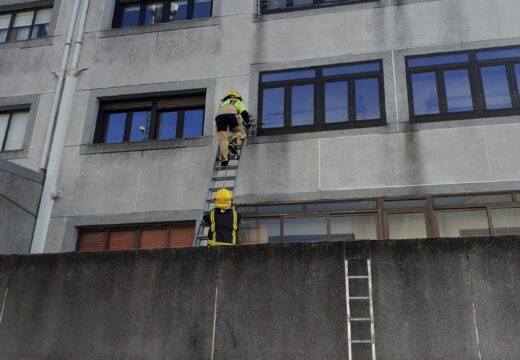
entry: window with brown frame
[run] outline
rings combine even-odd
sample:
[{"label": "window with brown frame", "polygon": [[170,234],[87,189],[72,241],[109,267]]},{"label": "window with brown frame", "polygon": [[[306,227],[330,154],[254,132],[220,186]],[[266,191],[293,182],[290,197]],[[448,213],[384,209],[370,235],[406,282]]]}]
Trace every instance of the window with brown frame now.
[{"label": "window with brown frame", "polygon": [[78,252],[87,252],[113,250],[152,249],[159,248],[174,248],[191,247],[193,243],[195,229],[194,224],[190,225],[184,224],[160,225],[154,226],[150,225],[137,227],[121,228],[114,227],[90,229],[80,229],[76,248]]},{"label": "window with brown frame", "polygon": [[510,193],[487,194],[436,196],[429,196],[409,198],[382,198],[357,201],[349,201],[271,205],[251,205],[238,207],[244,218],[240,229],[239,240],[240,244],[350,240],[405,239],[502,235],[520,235],[520,197]]},{"label": "window with brown frame", "polygon": [[344,64],[260,73],[259,98],[259,127],[258,134],[263,135],[330,130],[361,127],[380,126],[385,124],[384,92],[382,62],[377,60],[368,62]]},{"label": "window with brown frame", "polygon": [[407,57],[408,94],[410,106],[410,120],[418,122],[477,118],[520,114],[520,47],[507,47],[428,55]]},{"label": "window with brown frame", "polygon": [[317,8],[326,6],[350,4],[364,2],[373,2],[378,0],[260,0],[259,5],[260,9],[259,10],[261,14],[277,13],[278,12],[294,10],[313,8]]},{"label": "window with brown frame", "polygon": [[201,18],[208,18],[212,16],[212,10],[213,0],[207,0],[117,0],[114,15],[113,28],[121,28],[132,27],[142,25],[155,25],[163,23]]},{"label": "window with brown frame", "polygon": [[107,143],[138,142],[152,140],[167,140],[199,137],[203,136],[204,118],[205,94],[189,94],[180,96],[116,101],[102,101],[95,136],[95,143]]},{"label": "window with brown frame", "polygon": [[16,41],[40,38],[48,36],[49,28],[52,12],[52,7],[40,7],[36,8],[32,8],[15,11],[0,13],[0,43],[11,41]]}]

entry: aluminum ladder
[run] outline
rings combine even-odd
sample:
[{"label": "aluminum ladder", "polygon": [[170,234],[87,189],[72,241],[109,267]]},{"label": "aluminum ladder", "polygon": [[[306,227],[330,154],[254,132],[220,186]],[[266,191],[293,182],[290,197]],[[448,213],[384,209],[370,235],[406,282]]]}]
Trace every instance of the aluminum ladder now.
[{"label": "aluminum ladder", "polygon": [[346,300],[347,312],[348,348],[348,360],[367,359],[376,360],[375,342],[374,321],[371,269],[371,259],[351,259],[345,261]]},{"label": "aluminum ladder", "polygon": [[[236,155],[229,153],[228,157],[229,161],[228,165],[224,167],[220,165],[220,152],[218,146],[214,160],[213,169],[209,180],[208,189],[205,195],[201,213],[198,221],[197,219],[195,236],[193,246],[207,246],[209,227],[203,224],[202,220],[204,215],[210,211],[211,211],[214,203],[214,195],[220,188],[226,188],[234,194],[235,188],[236,188],[239,174],[239,166],[242,150],[247,138],[243,140],[242,146],[238,147]],[[231,141],[235,138],[235,134],[234,136],[229,140]]]}]

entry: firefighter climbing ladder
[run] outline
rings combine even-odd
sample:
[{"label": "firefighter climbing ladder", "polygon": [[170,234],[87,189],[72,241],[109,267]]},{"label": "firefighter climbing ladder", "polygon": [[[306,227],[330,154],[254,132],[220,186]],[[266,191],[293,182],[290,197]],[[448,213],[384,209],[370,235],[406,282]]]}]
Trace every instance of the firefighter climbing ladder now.
[{"label": "firefighter climbing ladder", "polygon": [[[371,263],[370,259],[356,260],[345,260],[346,301],[347,312],[348,350],[348,360],[365,359],[369,359],[376,360],[375,345],[374,320],[371,271]],[[368,333],[368,326],[370,330]],[[357,354],[361,355],[359,358]]]},{"label": "firefighter climbing ladder", "polygon": [[242,149],[246,139],[242,145],[243,146],[237,148],[237,155],[229,153],[229,163],[227,167],[220,166],[220,153],[218,148],[214,159],[214,163],[208,186],[208,190],[205,196],[201,214],[196,224],[196,230],[194,242],[193,246],[203,246],[207,245],[209,227],[204,225],[202,221],[203,216],[212,209],[212,205],[214,202],[214,194],[220,189],[224,187],[233,192],[233,195],[237,184],[239,172],[239,165]]}]

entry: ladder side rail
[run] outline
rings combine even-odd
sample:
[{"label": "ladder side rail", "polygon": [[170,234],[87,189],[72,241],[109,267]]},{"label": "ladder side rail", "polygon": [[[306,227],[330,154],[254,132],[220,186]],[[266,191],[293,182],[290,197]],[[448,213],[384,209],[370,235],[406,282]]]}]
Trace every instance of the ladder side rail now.
[{"label": "ladder side rail", "polygon": [[375,338],[374,316],[373,305],[372,287],[371,268],[371,261],[369,258],[367,261],[368,280],[369,294],[370,317],[371,321],[371,332],[372,354],[372,360],[376,360]]},{"label": "ladder side rail", "polygon": [[193,247],[196,247],[200,245],[199,237],[202,233],[204,229],[202,222],[204,214],[206,210],[206,206],[211,193],[210,189],[212,184],[215,170],[218,163],[219,147],[217,143],[217,149],[214,158],[213,166],[209,177],[207,189],[208,189],[204,197],[201,213],[198,220],[197,220],[195,229],[196,229],[193,243]]},{"label": "ladder side rail", "polygon": [[348,360],[352,360],[352,345],[351,332],[350,311],[350,302],[349,281],[348,260],[345,260],[345,278],[346,300],[347,322],[347,330],[348,352]]}]

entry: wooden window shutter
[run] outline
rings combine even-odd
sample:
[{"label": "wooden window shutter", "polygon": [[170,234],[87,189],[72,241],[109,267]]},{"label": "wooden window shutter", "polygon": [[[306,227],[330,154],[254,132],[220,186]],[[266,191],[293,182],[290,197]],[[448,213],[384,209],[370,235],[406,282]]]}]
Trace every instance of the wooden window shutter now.
[{"label": "wooden window shutter", "polygon": [[158,229],[144,229],[141,231],[141,235],[140,239],[139,248],[149,249],[158,248],[166,248],[168,244],[168,230],[165,228]]},{"label": "wooden window shutter", "polygon": [[170,109],[182,108],[199,107],[205,107],[205,95],[192,95],[190,96],[175,97],[169,98],[159,99],[158,102],[157,107],[159,110]]},{"label": "wooden window shutter", "polygon": [[80,231],[78,238],[77,251],[82,252],[90,252],[101,251],[105,250],[105,244],[106,230],[101,230],[99,231]]},{"label": "wooden window shutter", "polygon": [[136,229],[127,229],[125,230],[111,230],[109,235],[108,250],[127,250],[136,248],[136,239],[137,233]]},{"label": "wooden window shutter", "polygon": [[170,233],[168,247],[172,248],[193,247],[193,241],[195,233],[195,227],[180,227],[178,228],[174,228],[170,229]]}]

